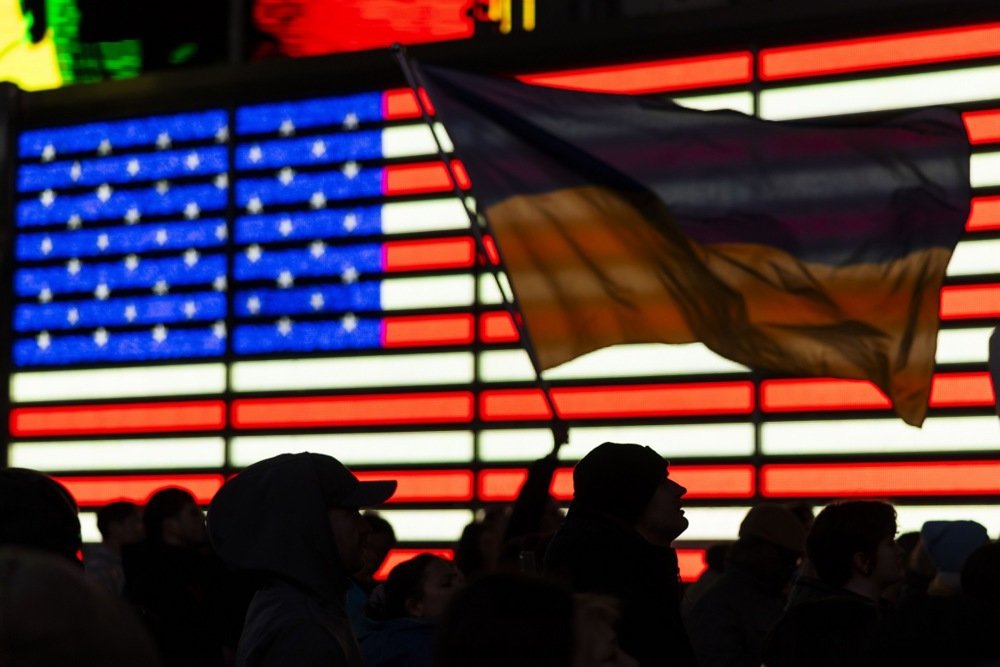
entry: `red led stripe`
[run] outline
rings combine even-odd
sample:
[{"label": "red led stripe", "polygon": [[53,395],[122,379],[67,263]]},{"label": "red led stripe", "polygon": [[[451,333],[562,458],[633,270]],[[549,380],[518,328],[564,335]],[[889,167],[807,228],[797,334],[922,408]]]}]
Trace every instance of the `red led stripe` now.
[{"label": "red led stripe", "polygon": [[760,79],[767,81],[821,75],[828,75],[869,70],[995,56],[1000,54],[1000,24],[994,23],[956,28],[951,28],[838,41],[807,45],[766,49],[761,51]]},{"label": "red led stripe", "polygon": [[421,115],[420,108],[413,90],[408,89],[396,89],[385,91],[382,97],[382,115],[385,120],[399,120],[420,117]]},{"label": "red led stripe", "polygon": [[1000,284],[987,284],[985,285],[955,286],[944,287],[941,292],[940,315],[941,320],[950,320],[1000,317]]},{"label": "red led stripe", "polygon": [[467,422],[472,419],[473,399],[471,392],[441,392],[433,393],[361,395],[297,398],[235,399],[232,404],[233,426],[239,429],[264,428],[300,428],[330,426],[455,423]]},{"label": "red led stripe", "polygon": [[34,408],[18,408],[11,411],[9,422],[11,435],[26,437],[36,436],[147,433],[216,430],[224,428],[226,415],[225,404],[221,401],[198,401],[192,402],[143,403]]},{"label": "red led stripe", "polygon": [[699,549],[683,549],[677,548],[676,551],[680,573],[681,580],[686,583],[691,583],[698,580],[704,572],[708,569],[705,550]]},{"label": "red led stripe", "polygon": [[419,555],[427,553],[449,560],[454,560],[454,550],[450,549],[391,549],[387,556],[379,568],[373,576],[374,580],[384,581],[392,570],[398,565],[411,559]]},{"label": "red led stripe", "polygon": [[968,462],[870,463],[822,464],[785,464],[765,465],[762,469],[762,494],[771,497],[881,497],[906,496],[1000,495],[1000,461],[975,461]]},{"label": "red led stripe", "polygon": [[983,231],[996,230],[1000,229],[1000,195],[995,196],[972,198],[971,205],[970,215],[966,225],[966,231]]},{"label": "red led stripe", "polygon": [[400,317],[385,318],[382,323],[381,341],[384,348],[395,348],[446,345],[470,345],[474,339],[474,317],[470,314],[456,314],[452,315]]},{"label": "red led stripe", "polygon": [[[688,489],[685,498],[698,499],[746,498],[754,496],[755,482],[755,473],[753,465],[720,465],[716,466],[669,466],[669,477]],[[508,502],[515,500],[527,478],[527,468],[485,470],[480,473],[478,483],[478,496],[481,501]],[[554,474],[550,492],[558,501],[572,501],[573,493],[573,468],[561,468]]]},{"label": "red led stripe", "polygon": [[[382,189],[384,195],[391,196],[452,191],[454,187],[445,165],[440,162],[393,165],[383,168]],[[467,190],[472,185],[463,164],[454,159],[451,164],[452,170],[460,187]]]},{"label": "red led stripe", "polygon": [[793,379],[767,380],[762,383],[761,394],[761,405],[764,412],[795,411],[865,409],[886,409],[891,407],[891,402],[880,390],[868,381],[819,378],[820,379]]},{"label": "red led stripe", "polygon": [[960,373],[938,374],[934,376],[929,403],[931,407],[961,407],[992,406],[994,402],[993,390],[989,374],[983,371],[982,373]]},{"label": "red led stripe", "polygon": [[687,58],[653,61],[623,65],[607,66],[522,75],[518,77],[521,81],[534,84],[576,90],[611,93],[638,94],[750,83],[752,79],[752,55],[747,51],[735,52]]},{"label": "red led stripe", "polygon": [[475,259],[475,241],[467,236],[458,238],[386,242],[383,246],[383,267],[386,272],[396,272],[471,267]]},{"label": "red led stripe", "polygon": [[144,505],[156,491],[169,487],[178,487],[188,490],[195,498],[199,505],[208,505],[225,480],[220,474],[193,474],[191,475],[147,475],[76,477],[60,477],[56,479],[68,489],[81,507],[101,506],[117,500],[125,500]]},{"label": "red led stripe", "polygon": [[482,420],[490,421],[513,420],[550,419],[552,415],[541,391],[536,389],[518,389],[514,390],[487,390],[480,393],[480,408]]},{"label": "red led stripe", "polygon": [[372,481],[393,480],[397,481],[397,488],[388,503],[429,502],[467,502],[472,500],[474,495],[474,476],[472,471],[465,470],[455,471],[396,471],[356,472],[355,475],[362,481]]},{"label": "red led stripe", "polygon": [[480,321],[480,337],[483,342],[490,343],[515,342],[519,340],[519,335],[513,320],[510,314],[506,312],[494,312],[482,315]]},{"label": "red led stripe", "polygon": [[984,110],[963,113],[963,118],[971,144],[978,144],[1000,142],[1000,110]]}]

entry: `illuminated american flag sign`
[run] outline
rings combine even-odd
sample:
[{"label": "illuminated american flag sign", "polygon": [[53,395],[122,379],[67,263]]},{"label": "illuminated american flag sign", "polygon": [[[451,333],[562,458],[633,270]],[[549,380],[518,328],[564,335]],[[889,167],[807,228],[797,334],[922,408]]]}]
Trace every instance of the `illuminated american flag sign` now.
[{"label": "illuminated american flag sign", "polygon": [[[165,483],[185,486],[206,504],[228,474],[279,451],[318,451],[337,456],[367,479],[398,478],[400,489],[384,511],[407,548],[451,548],[476,507],[513,500],[530,463],[552,449],[551,415],[497,287],[475,249],[463,200],[456,194],[412,93],[392,90],[22,131],[18,146],[9,463],[49,471],[65,482],[84,507],[88,537],[95,537],[92,508],[118,497],[142,500]],[[973,210],[942,290],[941,325],[930,414],[922,430],[893,418],[886,398],[867,382],[758,376],[700,346],[630,345],[599,351],[546,373],[555,407],[571,428],[551,491],[564,502],[572,497],[571,465],[605,439],[649,443],[671,459],[671,474],[689,488],[690,522],[681,553],[685,577],[697,574],[706,542],[734,538],[747,507],[760,500],[889,497],[897,503],[902,531],[933,518],[973,518],[1000,534],[1000,434],[986,368],[986,339],[1000,317],[1000,51],[1000,26],[987,24],[832,42],[648,61],[531,75],[539,83],[630,94],[665,93],[694,108],[733,108],[774,120],[874,113],[945,103],[963,109],[972,145]]]}]

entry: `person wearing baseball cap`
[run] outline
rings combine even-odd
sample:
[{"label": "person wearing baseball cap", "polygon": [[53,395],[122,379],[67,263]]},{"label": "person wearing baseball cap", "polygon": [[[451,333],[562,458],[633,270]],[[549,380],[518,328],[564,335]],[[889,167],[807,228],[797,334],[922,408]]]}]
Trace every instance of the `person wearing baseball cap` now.
[{"label": "person wearing baseball cap", "polygon": [[360,667],[363,663],[345,611],[345,595],[351,583],[351,575],[362,569],[366,527],[357,510],[382,504],[395,492],[396,481],[361,482],[337,460],[317,453],[284,454],[256,463],[226,482],[212,501],[208,513],[208,531],[213,548],[229,566],[253,575],[258,588],[251,602],[237,652],[238,666],[288,665],[312,665]]}]

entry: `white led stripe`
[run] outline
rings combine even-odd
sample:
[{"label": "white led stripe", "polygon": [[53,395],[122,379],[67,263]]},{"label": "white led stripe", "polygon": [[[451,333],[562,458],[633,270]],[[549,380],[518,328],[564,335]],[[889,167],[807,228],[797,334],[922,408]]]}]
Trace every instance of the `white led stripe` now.
[{"label": "white led stripe", "polygon": [[750,507],[684,507],[685,515],[689,522],[689,526],[677,541],[735,541],[738,536],[739,527]]},{"label": "white led stripe", "polygon": [[940,364],[955,363],[986,363],[988,359],[988,352],[989,338],[992,332],[991,328],[971,328],[969,329],[943,329],[939,331],[936,355],[936,362]]},{"label": "white led stripe", "polygon": [[1000,66],[993,65],[938,72],[910,74],[859,80],[812,84],[763,90],[760,94],[760,116],[765,119],[778,120],[809,118],[894,109],[918,108],[928,106],[990,100],[1000,98]]},{"label": "white led stripe", "polygon": [[[479,283],[479,292],[481,304],[500,304],[505,302],[505,293],[506,295],[506,301],[512,301],[512,292],[507,275],[503,272],[498,272],[496,279],[492,273],[486,273],[480,276]],[[501,287],[505,290],[501,293]]]},{"label": "white led stripe", "polygon": [[[427,124],[415,124],[385,128],[382,132],[382,153],[384,158],[395,158],[428,155],[438,155],[439,148]],[[448,153],[453,152],[453,146],[449,136],[440,123],[435,123],[435,133],[444,151]]]},{"label": "white led stripe", "polygon": [[480,433],[479,446],[479,455],[481,460],[491,462],[514,461],[532,461],[543,457],[551,452],[553,447],[553,440],[552,431],[548,429],[504,429],[502,430],[485,430]]},{"label": "white led stripe", "polygon": [[383,310],[397,310],[442,307],[451,307],[470,306],[474,303],[475,291],[474,277],[469,274],[414,278],[385,279],[381,283],[381,301]]},{"label": "white led stripe", "polygon": [[[978,240],[974,241],[963,241],[957,245],[947,269],[947,276],[958,276],[1000,273],[1000,240]],[[998,175],[1000,179],[1000,154],[995,154],[998,158],[996,166]]]},{"label": "white led stripe", "polygon": [[727,93],[693,96],[677,97],[672,100],[683,107],[705,111],[722,110],[733,110],[748,115],[754,115],[754,103],[752,94],[748,92],[732,92]]},{"label": "white led stripe", "polygon": [[470,510],[395,510],[378,508],[377,512],[391,524],[399,542],[457,542],[465,526],[472,522],[474,513]]},{"label": "white led stripe", "polygon": [[381,211],[381,223],[382,233],[387,235],[446,230],[465,229],[469,228],[469,215],[458,198],[450,198],[408,202],[399,202],[384,204]]},{"label": "white led stripe", "polygon": [[187,365],[18,373],[12,375],[10,383],[11,401],[17,403],[66,400],[174,396],[216,394],[226,391],[226,373],[224,364]]},{"label": "white led stripe", "polygon": [[[991,187],[1000,185],[1000,152],[991,152],[989,153],[976,153],[971,156],[970,171],[970,182],[973,187]],[[994,271],[998,270],[994,262]]]},{"label": "white led stripe", "polygon": [[10,465],[48,472],[60,472],[102,470],[162,470],[186,468],[218,468],[225,464],[225,446],[223,438],[149,438],[142,439],[111,440],[101,441],[69,441],[17,442],[11,443],[8,453]]},{"label": "white led stripe", "polygon": [[897,419],[765,422],[761,430],[762,451],[766,455],[877,454],[980,451],[995,451],[1000,449],[1000,423],[995,416],[978,417],[932,417],[925,420],[922,428],[910,426]]},{"label": "white led stripe", "polygon": [[978,522],[986,528],[991,539],[997,539],[1000,534],[1000,505],[948,505],[918,506],[896,505],[898,529],[900,533],[919,531],[926,521],[937,520],[970,520]]},{"label": "white led stripe", "polygon": [[99,543],[103,540],[99,530],[98,531],[96,512],[80,512],[79,516],[81,527],[81,536],[84,543]]},{"label": "white led stripe", "polygon": [[283,391],[390,386],[412,386],[446,384],[466,384],[474,380],[474,360],[471,352],[389,355],[291,360],[235,362],[232,366],[232,389],[238,392],[261,391]]},{"label": "white led stripe", "polygon": [[231,440],[230,453],[232,464],[238,467],[246,467],[258,461],[284,453],[312,452],[330,455],[349,465],[437,463],[468,463],[473,458],[473,434],[469,431],[430,431],[426,432],[352,433],[321,435],[281,436],[245,436],[235,437]]}]

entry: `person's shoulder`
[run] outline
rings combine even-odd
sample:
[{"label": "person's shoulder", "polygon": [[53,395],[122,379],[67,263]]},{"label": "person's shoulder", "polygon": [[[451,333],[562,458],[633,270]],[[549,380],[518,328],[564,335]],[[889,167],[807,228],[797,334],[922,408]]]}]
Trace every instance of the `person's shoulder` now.
[{"label": "person's shoulder", "polygon": [[304,667],[325,667],[347,665],[346,658],[336,638],[328,631],[319,625],[311,623],[294,623],[289,617],[280,619],[273,625],[262,627],[246,627],[241,637],[238,652],[238,664],[244,667],[283,667],[287,665],[294,665]]}]

